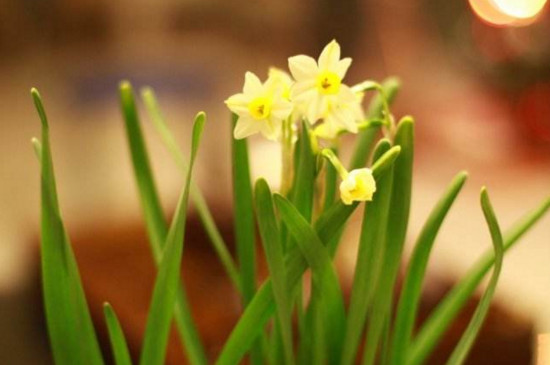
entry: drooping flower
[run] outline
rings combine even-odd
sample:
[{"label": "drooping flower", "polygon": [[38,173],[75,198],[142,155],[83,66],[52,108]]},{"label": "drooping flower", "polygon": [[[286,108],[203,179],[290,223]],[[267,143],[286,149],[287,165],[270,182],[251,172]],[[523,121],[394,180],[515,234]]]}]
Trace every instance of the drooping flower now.
[{"label": "drooping flower", "polygon": [[341,198],[344,204],[349,205],[356,201],[371,201],[374,193],[376,190],[376,183],[372,174],[372,171],[368,168],[361,168],[350,171],[340,184],[340,190]]},{"label": "drooping flower", "polygon": [[225,102],[229,109],[240,117],[233,132],[236,139],[242,139],[254,134],[260,133],[270,140],[277,140],[281,132],[282,121],[288,117],[292,111],[293,107],[289,100],[283,96],[284,88],[280,85],[274,79],[270,78],[263,84],[253,72],[246,72],[243,92],[231,96]]},{"label": "drooping flower", "polygon": [[323,50],[317,61],[308,56],[300,55],[289,58],[289,68],[296,81],[291,90],[291,99],[311,124],[315,124],[320,118],[330,125],[324,126],[332,135],[342,128],[354,133],[358,131],[357,122],[362,121],[363,115],[360,103],[363,98],[358,98],[357,94],[352,91],[350,87],[342,82],[352,61],[351,58],[340,59],[340,45],[333,39]]},{"label": "drooping flower", "polygon": [[328,159],[342,179],[342,181],[339,187],[341,199],[345,205],[349,205],[356,201],[370,201],[376,191],[376,182],[373,176],[372,171],[368,168],[359,168],[348,172],[339,159],[331,149],[325,148],[321,153],[324,158]]}]

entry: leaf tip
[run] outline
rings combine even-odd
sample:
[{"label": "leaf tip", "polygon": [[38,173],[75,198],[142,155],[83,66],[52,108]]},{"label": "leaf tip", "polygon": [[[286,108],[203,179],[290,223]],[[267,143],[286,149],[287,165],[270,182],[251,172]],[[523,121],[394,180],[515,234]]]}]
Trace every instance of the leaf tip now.
[{"label": "leaf tip", "polygon": [[489,202],[489,198],[488,191],[486,186],[482,186],[480,190],[480,197],[482,204],[486,204]]},{"label": "leaf tip", "polygon": [[131,83],[127,80],[123,80],[119,83],[119,87],[120,91],[131,91],[132,89]]},{"label": "leaf tip", "polygon": [[409,115],[405,116],[404,116],[399,123],[399,125],[408,126],[413,126],[415,122],[413,117]]},{"label": "leaf tip", "polygon": [[145,86],[140,89],[140,94],[141,92],[142,97],[150,97],[154,93],[152,88],[149,86]]},{"label": "leaf tip", "polygon": [[40,99],[40,94],[38,90],[36,89],[38,88],[32,87],[30,90],[30,92],[32,96],[32,97],[36,99],[36,98]]},{"label": "leaf tip", "polygon": [[195,118],[195,123],[199,122],[204,123],[206,120],[206,113],[203,111],[199,111],[201,112],[198,112]]},{"label": "leaf tip", "polygon": [[463,184],[469,177],[469,175],[468,171],[465,170],[461,170],[457,175],[457,179],[461,181],[462,181]]}]

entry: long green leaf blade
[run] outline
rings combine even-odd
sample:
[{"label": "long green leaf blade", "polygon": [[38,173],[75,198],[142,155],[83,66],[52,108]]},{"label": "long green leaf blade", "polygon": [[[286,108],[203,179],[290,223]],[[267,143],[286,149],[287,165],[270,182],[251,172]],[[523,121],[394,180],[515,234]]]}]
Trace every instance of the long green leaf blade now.
[{"label": "long green leaf blade", "polygon": [[363,361],[368,363],[374,360],[378,349],[379,342],[384,326],[388,327],[393,303],[394,286],[400,266],[403,247],[405,240],[408,223],[411,197],[414,144],[414,124],[412,118],[406,116],[398,124],[393,144],[401,147],[401,152],[394,165],[394,174],[392,186],[391,201],[386,227],[386,236],[384,260],[374,296],[374,301],[371,313],[371,320],[368,327],[367,339]]},{"label": "long green leaf blade", "polygon": [[160,259],[163,245],[168,231],[165,218],[161,207],[152,173],[148,156],[136,109],[132,87],[127,81],[120,84],[120,100],[126,128],[127,138],[129,144],[134,171],[138,188],[148,234],[154,256],[156,260]]},{"label": "long green leaf blade", "polygon": [[[325,181],[324,185],[325,187],[324,191],[323,208],[323,212],[327,211],[335,202],[336,195],[337,189],[337,184],[338,174],[336,170],[332,164],[328,163],[325,166]],[[337,156],[337,152],[336,148],[332,148],[333,153]]]},{"label": "long green leaf blade", "polygon": [[298,161],[295,180],[292,189],[292,196],[291,201],[305,219],[310,222],[312,217],[315,176],[315,166],[316,160],[311,145],[308,127],[304,121],[302,128],[302,132],[298,143],[300,143]]},{"label": "long green leaf blade", "polygon": [[482,326],[490,307],[490,303],[495,292],[502,266],[504,251],[502,234],[492,206],[490,202],[487,191],[484,187],[481,192],[481,206],[490,231],[495,257],[495,261],[492,275],[488,285],[477,307],[469,324],[447,363],[449,365],[460,365],[464,363],[475,340]]},{"label": "long green leaf blade", "polygon": [[192,171],[205,121],[205,113],[199,113],[195,119],[193,130],[192,143],[189,167],[183,189],[167,236],[160,263],[150,306],[141,357],[140,364],[149,365],[163,364],[165,355],[173,312],[179,288],[181,264],[182,258],[187,206],[189,194]]},{"label": "long green leaf blade", "polygon": [[40,95],[36,89],[32,89],[31,94],[41,121],[42,129],[41,143],[34,143],[37,154],[40,158],[41,172],[41,259],[42,279],[47,325],[55,363],[61,365],[69,365],[77,363],[86,364],[104,364],[82,286],[77,265],[72,248],[61,217],[57,195],[49,137],[49,127],[47,118]]},{"label": "long green leaf blade", "polygon": [[123,332],[115,312],[111,305],[108,303],[104,303],[103,309],[108,331],[109,337],[114,358],[116,365],[131,365],[132,363],[126,340]]},{"label": "long green leaf blade", "polygon": [[290,232],[293,236],[304,257],[312,270],[313,284],[321,295],[321,304],[326,311],[326,315],[323,315],[324,321],[323,325],[326,327],[327,336],[329,336],[328,344],[329,358],[331,363],[336,362],[341,353],[343,336],[345,325],[345,312],[342,293],[338,279],[329,254],[326,248],[314,230],[296,208],[287,199],[280,195],[276,194],[274,199],[282,220],[284,221]]},{"label": "long green leaf blade", "polygon": [[[295,174],[290,195],[290,199],[300,213],[308,223],[311,221],[313,210],[313,203],[315,187],[316,161],[316,157],[313,153],[309,127],[307,123],[303,121],[300,135],[296,144],[295,159]],[[304,362],[306,358],[311,358],[322,353],[321,342],[322,333],[321,328],[317,327],[317,331],[312,330],[315,325],[313,322],[318,316],[307,314],[304,308],[302,287],[297,287],[294,294],[297,311],[298,325],[300,337],[305,340],[299,342],[298,353],[298,362]],[[284,238],[283,244],[285,248],[285,252],[290,247],[296,247],[295,238],[289,235],[284,220],[282,223]],[[315,301],[316,296],[313,292],[311,302]],[[309,311],[316,305],[310,305]],[[313,347],[317,346],[317,350]]]},{"label": "long green leaf blade", "polygon": [[[120,87],[120,97],[132,162],[137,184],[139,196],[143,211],[149,240],[155,263],[160,265],[161,255],[168,232],[167,224],[163,214],[150,166],[149,160],[138,117],[131,85],[127,82],[123,82]],[[183,284],[177,294],[175,309],[175,320],[182,344],[192,365],[203,365],[207,363],[205,354],[189,309]]]},{"label": "long green leaf blade", "polygon": [[[444,333],[458,314],[495,262],[494,250],[491,250],[482,257],[469,271],[457,285],[453,288],[436,308],[423,325],[411,345],[408,364],[422,364],[438,343]],[[520,219],[504,236],[504,251],[506,252],[517,243],[522,236],[530,229],[547,213],[550,208],[550,198],[547,198],[543,203]]]},{"label": "long green leaf blade", "polygon": [[392,342],[391,364],[403,364],[407,358],[407,350],[409,346],[416,317],[419,303],[422,286],[429,257],[438,232],[447,214],[463,186],[467,178],[467,173],[461,171],[453,180],[430,214],[416,242],[406,273],[400,298],[398,305]]},{"label": "long green leaf blade", "polygon": [[[232,365],[238,363],[247,351],[275,310],[273,299],[273,292],[271,280],[267,279],[260,288],[234,328],[216,362],[219,365]],[[345,205],[341,202],[338,202],[320,217],[315,224],[315,231],[325,245],[335,237],[359,204]],[[288,252],[286,260],[288,288],[294,288],[297,284],[308,266],[299,249],[296,247]],[[372,167],[374,179],[379,179],[385,174],[396,159],[400,152],[400,147],[393,147],[380,158]]]},{"label": "long green leaf blade", "polygon": [[[238,140],[232,137],[232,158],[233,180],[234,221],[236,240],[237,254],[239,262],[241,279],[241,285],[243,293],[243,303],[245,307],[254,295],[255,289],[255,228],[254,223],[252,190],[247,143],[246,139]],[[232,114],[233,130],[238,119],[238,115]]]},{"label": "long green leaf blade", "polygon": [[[374,294],[384,258],[386,229],[392,190],[393,178],[393,172],[391,168],[377,183],[377,190],[372,200],[365,207],[362,223],[361,233],[353,281],[344,342],[344,349],[342,355],[341,363],[345,365],[352,364],[356,357],[357,350],[363,331],[367,313]],[[390,149],[392,144],[384,138],[378,144],[374,152],[374,159],[376,160]]]},{"label": "long green leaf blade", "polygon": [[258,224],[265,252],[273,289],[273,294],[276,306],[285,359],[285,363],[290,365],[294,363],[292,336],[292,319],[291,315],[292,305],[289,288],[287,287],[286,270],[284,258],[283,247],[281,241],[280,230],[275,215],[271,192],[267,183],[264,179],[260,179],[256,182],[255,189],[255,200]]},{"label": "long green leaf blade", "polygon": [[[207,234],[223,266],[236,288],[240,291],[240,282],[238,270],[218,228],[204,197],[198,186],[192,180],[190,195]],[[154,126],[178,167],[184,174],[187,169],[188,164],[181,149],[178,145],[174,136],[168,127],[156,97],[152,89],[148,88],[144,88],[141,92],[143,100]]]}]

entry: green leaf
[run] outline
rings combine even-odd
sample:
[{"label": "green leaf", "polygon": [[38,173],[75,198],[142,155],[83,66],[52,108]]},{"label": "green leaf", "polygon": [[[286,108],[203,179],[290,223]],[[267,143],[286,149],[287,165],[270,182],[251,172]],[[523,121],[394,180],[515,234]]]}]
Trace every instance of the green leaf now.
[{"label": "green leaf", "polygon": [[392,342],[391,363],[396,365],[405,363],[413,329],[414,326],[426,269],[430,253],[440,228],[447,214],[463,186],[467,178],[467,173],[461,171],[453,180],[430,214],[416,242],[407,270],[397,309]]},{"label": "green leaf", "polygon": [[335,271],[329,254],[326,248],[314,230],[307,222],[294,205],[281,195],[276,194],[274,199],[282,220],[283,220],[294,238],[308,264],[312,268],[313,285],[317,291],[321,296],[321,304],[325,312],[323,324],[326,332],[329,339],[327,343],[330,362],[334,364],[340,355],[342,347],[342,336],[344,332],[345,324],[345,314],[343,298],[337,275]]},{"label": "green leaf", "polygon": [[295,180],[293,185],[291,201],[305,219],[309,222],[311,221],[313,206],[313,201],[315,178],[316,161],[315,156],[312,150],[308,126],[303,121],[302,129],[302,133],[298,142],[301,146],[298,148],[299,154]]},{"label": "green leaf", "polygon": [[131,85],[127,82],[120,83],[120,100],[126,128],[128,142],[129,144],[134,171],[138,187],[148,233],[155,260],[159,260],[161,256],[162,248],[166,238],[167,230],[166,223],[158,197],[143,136],[140,126]]},{"label": "green leaf", "polygon": [[[334,166],[330,163],[325,163],[325,183],[323,208],[323,212],[327,211],[334,203],[335,201],[337,189],[337,184],[338,174]],[[332,147],[333,154],[337,155],[337,149]]]},{"label": "green leaf", "polygon": [[115,312],[111,305],[108,303],[104,303],[103,308],[109,336],[115,362],[116,365],[131,365],[132,363],[126,340],[123,332]]},{"label": "green leaf", "polygon": [[[365,128],[359,133],[356,145],[350,164],[350,170],[358,168],[364,167],[368,159],[375,139],[380,131],[380,126],[375,124],[374,124],[366,128]],[[382,84],[383,94],[379,93],[373,98],[366,113],[368,119],[379,118],[383,115],[384,105],[384,94],[387,99],[387,103],[391,104],[397,95],[401,84],[397,78],[387,78]]]},{"label": "green leaf", "polygon": [[[142,205],[148,236],[154,259],[156,264],[160,265],[161,255],[168,233],[167,224],[162,211],[156,189],[138,117],[131,85],[127,82],[123,82],[120,87],[120,97],[130,151],[140,199]],[[191,315],[183,284],[176,295],[175,320],[182,343],[191,364],[196,365],[205,365],[207,360]]]},{"label": "green leaf", "polygon": [[502,235],[492,207],[489,198],[487,191],[484,187],[481,191],[481,206],[490,231],[493,245],[495,260],[492,276],[484,293],[480,300],[469,324],[447,363],[449,365],[459,365],[464,363],[479,332],[482,326],[490,307],[490,303],[495,292],[502,266],[504,252]]},{"label": "green leaf", "polygon": [[37,90],[33,88],[31,92],[37,111],[41,120],[42,130],[41,143],[34,141],[35,151],[40,158],[41,172],[41,262],[43,291],[47,325],[55,363],[59,365],[84,364],[104,364],[82,286],[79,272],[69,239],[64,226],[59,207],[49,139],[49,126],[41,98]]},{"label": "green leaf", "polygon": [[[422,326],[410,347],[408,364],[422,364],[438,343],[444,333],[458,314],[495,262],[495,255],[493,249],[482,257],[469,271],[462,279],[447,295],[439,304]],[[515,245],[522,236],[537,223],[540,219],[550,208],[550,198],[547,198],[544,202],[517,222],[504,236],[504,250],[505,252]]]},{"label": "green leaf", "polygon": [[143,365],[163,364],[165,356],[173,310],[176,300],[179,287],[186,217],[186,212],[189,194],[192,171],[205,121],[205,113],[199,113],[195,119],[193,130],[191,153],[189,168],[187,174],[184,187],[181,192],[177,207],[167,236],[158,271],[148,316],[140,362]]},{"label": "green leaf", "polygon": [[[296,144],[295,155],[295,176],[291,190],[290,199],[303,217],[309,222],[311,221],[313,212],[313,203],[315,188],[315,180],[317,160],[315,155],[312,150],[312,145],[309,127],[307,123],[303,121],[300,135]],[[323,335],[320,332],[312,333],[312,317],[308,318],[304,311],[303,294],[302,287],[295,288],[294,294],[297,310],[299,337],[313,341],[300,341],[298,351],[298,362],[302,362],[301,359],[305,357],[311,357],[315,351],[312,349],[311,345],[320,341],[314,341]],[[282,231],[284,239],[283,244],[286,253],[289,247],[296,247],[296,242],[288,233],[286,225],[283,220],[282,225]]]},{"label": "green leaf", "polygon": [[390,316],[393,303],[394,286],[400,266],[403,247],[405,240],[409,216],[411,195],[414,142],[414,124],[412,118],[404,117],[398,125],[393,143],[401,147],[401,152],[394,165],[394,174],[392,186],[391,201],[389,208],[389,215],[386,226],[386,236],[384,260],[376,287],[371,315],[371,320],[368,327],[364,361],[368,363],[374,360],[378,347],[379,341],[385,326],[389,327]]},{"label": "green leaf", "polygon": [[275,215],[271,192],[267,183],[264,179],[260,179],[256,182],[255,189],[255,199],[258,224],[272,283],[274,297],[276,305],[278,320],[285,358],[285,364],[294,364],[292,332],[292,319],[291,315],[292,307],[292,302],[290,296],[290,291],[287,285],[285,262],[279,227]]},{"label": "green leaf", "polygon": [[[241,278],[241,285],[243,292],[243,301],[245,307],[254,295],[255,289],[255,230],[253,212],[253,206],[252,189],[250,173],[247,140],[245,139],[238,140],[232,137],[232,153],[233,159],[232,163],[233,173],[234,220],[236,240],[237,253],[239,261]],[[238,116],[233,114],[232,118],[233,122],[233,130],[238,120]]]},{"label": "green leaf", "polygon": [[[214,220],[203,195],[198,186],[192,180],[190,195],[207,234],[223,266],[236,288],[240,291],[240,284],[239,273],[228,249]],[[144,88],[141,92],[143,101],[150,116],[154,126],[178,167],[184,174],[187,169],[188,164],[184,155],[167,125],[153,90],[149,88]]]},{"label": "green leaf", "polygon": [[[256,268],[255,245],[255,228],[252,189],[249,162],[247,139],[242,139],[238,140],[232,137],[232,161],[234,220],[235,239],[238,259],[240,270],[240,285],[242,289],[243,308],[247,306],[253,297],[256,291]],[[253,365],[258,365],[262,364],[262,355],[261,342],[257,342],[253,347],[251,351],[251,361]],[[235,128],[238,118],[237,114],[232,114],[232,132]]]},{"label": "green leaf", "polygon": [[[273,299],[273,292],[271,280],[267,279],[259,289],[234,328],[215,364],[220,365],[232,365],[238,363],[250,347],[251,343],[255,340],[275,310]],[[350,205],[345,205],[341,202],[337,202],[315,222],[315,231],[325,246],[335,237],[358,205],[357,203]],[[287,277],[288,282],[287,287],[293,289],[297,284],[308,266],[298,247],[295,247],[288,252],[286,259]],[[372,167],[374,179],[379,179],[384,175],[400,153],[400,147],[396,146],[392,148],[381,157]]]},{"label": "green leaf", "polygon": [[[392,190],[393,178],[393,172],[391,168],[385,176],[377,180],[377,188],[372,201],[365,205],[359,245],[348,313],[347,324],[344,340],[344,349],[342,355],[341,364],[352,364],[355,360],[357,350],[363,331],[367,313],[372,301],[381,270],[384,258],[386,229]],[[375,149],[373,158],[377,160],[392,147],[388,139],[382,139]]]}]

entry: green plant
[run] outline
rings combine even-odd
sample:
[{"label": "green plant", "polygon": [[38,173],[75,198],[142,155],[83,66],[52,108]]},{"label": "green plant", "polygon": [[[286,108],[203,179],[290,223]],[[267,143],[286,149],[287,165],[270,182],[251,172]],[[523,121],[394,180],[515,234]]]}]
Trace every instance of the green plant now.
[{"label": "green plant", "polygon": [[[334,40],[323,51],[318,64],[304,55],[289,59],[294,80],[281,70],[271,70],[269,79],[263,84],[254,74],[247,73],[243,92],[225,101],[233,113],[234,136],[232,146],[235,223],[237,262],[231,256],[198,187],[192,181],[192,173],[206,116],[199,112],[194,122],[188,163],[165,122],[152,89],[143,89],[142,98],[157,130],[186,179],[170,226],[165,221],[155,186],[130,84],[124,81],[120,88],[120,98],[134,170],[152,252],[158,268],[140,360],[143,365],[163,364],[171,321],[175,322],[189,362],[195,365],[207,364],[207,357],[192,317],[180,275],[187,205],[190,197],[195,205],[213,246],[236,290],[242,297],[243,313],[216,360],[219,365],[239,363],[248,353],[252,364],[353,364],[359,356],[364,364],[420,365],[427,358],[465,303],[492,268],[491,278],[472,320],[449,360],[449,364],[463,363],[487,313],[498,280],[504,253],[550,209],[549,198],[502,235],[485,188],[481,190],[481,206],[491,234],[493,247],[462,279],[439,305],[417,334],[413,334],[422,285],[430,252],[444,219],[467,179],[466,172],[459,173],[445,191],[428,218],[415,244],[399,298],[395,296],[394,286],[402,258],[410,208],[414,143],[414,121],[408,116],[395,123],[389,108],[400,86],[397,79],[389,79],[380,84],[368,80],[351,88],[341,83],[351,59],[340,59],[340,48]],[[32,141],[41,167],[42,274],[47,323],[55,362],[62,365],[103,363],[69,238],[65,230],[58,203],[49,138],[49,126],[39,93],[33,89],[32,94],[42,125],[42,137]],[[345,307],[343,294],[333,262],[346,223],[362,200],[366,202],[349,308]],[[256,132],[281,143],[283,164],[281,190],[275,194],[266,179],[259,178],[252,186],[246,137]],[[115,361],[118,365],[130,364],[131,360],[123,332],[113,308],[106,302],[104,310]],[[347,171],[338,156],[338,141],[341,133],[358,133],[357,143]],[[260,234],[270,277],[256,287],[256,224]],[[366,113],[361,108],[364,91],[377,91]],[[357,350],[366,332],[364,352],[360,357]],[[311,297],[303,296],[303,286],[311,286]],[[311,269],[311,281],[302,275]],[[395,321],[391,313],[396,303]]]}]

